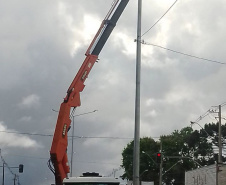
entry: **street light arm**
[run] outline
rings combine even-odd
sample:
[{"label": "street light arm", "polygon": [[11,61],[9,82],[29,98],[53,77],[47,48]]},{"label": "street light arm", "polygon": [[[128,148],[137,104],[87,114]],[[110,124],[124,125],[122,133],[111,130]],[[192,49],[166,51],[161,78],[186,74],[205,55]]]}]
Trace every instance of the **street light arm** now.
[{"label": "street light arm", "polygon": [[142,153],[147,155],[154,163],[155,165],[159,165],[150,157],[149,153],[148,155],[145,151],[142,151]]},{"label": "street light arm", "polygon": [[190,121],[191,125],[191,126],[195,124],[199,125],[200,128],[210,137],[211,137],[209,133],[198,123],[196,122]]},{"label": "street light arm", "polygon": [[144,174],[144,173],[148,171],[148,169],[145,170],[141,173],[139,177],[141,178]]},{"label": "street light arm", "polygon": [[99,110],[94,110],[89,112],[88,112],[75,115],[72,115],[72,117],[75,117],[88,114],[93,113]]},{"label": "street light arm", "polygon": [[167,170],[165,172],[162,176],[164,175],[169,171],[180,162],[182,161],[180,160],[178,161]]}]

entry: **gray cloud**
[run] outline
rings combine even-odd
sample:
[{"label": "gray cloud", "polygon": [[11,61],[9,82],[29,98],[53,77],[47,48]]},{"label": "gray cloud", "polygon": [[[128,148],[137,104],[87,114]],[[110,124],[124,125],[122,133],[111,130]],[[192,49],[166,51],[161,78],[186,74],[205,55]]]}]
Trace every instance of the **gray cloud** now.
[{"label": "gray cloud", "polygon": [[[0,121],[2,130],[49,135],[54,133],[57,115],[52,109],[58,110],[69,86],[84,59],[84,54],[100,23],[111,5],[111,1],[98,0],[56,1],[42,1],[32,2],[25,0],[21,1],[5,1],[0,8],[0,19],[1,23],[0,36]],[[137,2],[131,0],[128,5],[99,57],[100,61],[96,63],[85,83],[86,87],[81,94],[82,106],[77,108],[76,114],[97,110],[97,112],[82,116],[75,117],[75,136],[84,136],[84,138],[75,139],[74,145],[75,149],[73,169],[73,175],[77,176],[86,171],[95,171],[105,175],[111,174],[112,170],[119,168],[121,161],[121,151],[132,138],[134,131],[135,75],[136,44],[134,40],[136,36]],[[203,61],[181,55],[148,45],[142,45],[141,115],[141,136],[157,137],[189,125],[191,120],[195,120],[213,105],[217,105],[225,101],[225,65]],[[144,41],[197,56],[224,62],[225,54],[225,21],[224,17],[226,4],[223,0],[210,2],[193,0],[188,2],[178,1],[169,13],[149,32],[143,36]],[[20,164],[25,164],[24,174],[20,174],[20,183],[26,185],[50,184],[54,182],[54,177],[48,169],[46,163],[49,157],[49,152],[52,140],[52,136],[23,135],[4,133],[0,146],[4,159],[12,166]],[[174,1],[143,1],[143,7],[142,28],[143,32],[150,28]],[[213,117],[207,117],[199,123],[214,122]],[[6,182],[11,183],[12,179],[11,175],[6,173]],[[71,158],[71,139],[69,139],[68,154]],[[117,176],[122,175],[122,170],[118,170]],[[116,139],[110,137],[118,137],[122,139]]]}]

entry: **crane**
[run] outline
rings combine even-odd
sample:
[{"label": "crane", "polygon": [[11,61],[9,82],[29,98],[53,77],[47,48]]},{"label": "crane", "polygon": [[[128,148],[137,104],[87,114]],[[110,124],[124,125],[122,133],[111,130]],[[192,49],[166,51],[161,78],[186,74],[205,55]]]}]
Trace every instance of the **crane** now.
[{"label": "crane", "polygon": [[[56,185],[63,185],[63,179],[67,177],[67,175],[70,171],[70,166],[69,168],[67,153],[68,139],[67,134],[71,124],[70,113],[72,108],[75,108],[81,105],[80,98],[80,92],[82,92],[85,86],[84,82],[88,76],[93,66],[98,59],[98,56],[114,28],[119,18],[127,5],[129,0],[115,0],[112,5],[108,13],[102,22],[99,29],[87,50],[85,54],[85,59],[76,75],[68,89],[65,97],[63,101],[60,106],[56,125],[52,143],[50,153],[50,160],[49,166],[54,173],[55,177],[55,181]],[[50,163],[52,163],[53,167],[51,167]]]}]

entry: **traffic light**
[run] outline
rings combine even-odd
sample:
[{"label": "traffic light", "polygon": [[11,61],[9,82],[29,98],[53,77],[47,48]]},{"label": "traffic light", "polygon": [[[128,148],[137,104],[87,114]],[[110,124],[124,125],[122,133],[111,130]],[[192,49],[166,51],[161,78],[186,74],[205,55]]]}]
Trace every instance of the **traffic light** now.
[{"label": "traffic light", "polygon": [[161,153],[157,153],[156,158],[157,163],[161,163],[161,159],[162,157]]},{"label": "traffic light", "polygon": [[23,169],[24,165],[22,164],[20,164],[19,167],[19,173],[23,173]]}]

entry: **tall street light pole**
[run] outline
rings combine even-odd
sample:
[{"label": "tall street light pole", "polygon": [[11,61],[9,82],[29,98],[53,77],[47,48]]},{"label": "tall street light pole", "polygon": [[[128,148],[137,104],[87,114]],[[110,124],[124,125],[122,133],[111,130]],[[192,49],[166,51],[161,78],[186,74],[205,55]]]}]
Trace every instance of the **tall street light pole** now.
[{"label": "tall street light pole", "polygon": [[138,185],[140,184],[139,175],[140,167],[139,169],[140,163],[140,83],[141,59],[141,16],[142,4],[142,0],[138,0],[138,11],[137,30],[137,40],[136,38],[137,44],[136,63],[136,84],[135,111],[135,121],[134,140],[134,144],[133,163],[133,185]]},{"label": "tall street light pole", "polygon": [[[95,110],[90,112],[82,113],[77,115],[73,115],[75,109],[73,109],[72,114],[70,117],[72,117],[72,141],[71,146],[72,144],[71,157],[71,164],[70,175],[72,178],[73,170],[73,161],[74,147],[74,138],[73,140],[74,136],[74,117],[80,116],[96,112],[97,111],[99,110]],[[56,112],[60,112],[54,109],[52,109],[52,111]]]},{"label": "tall street light pole", "polygon": [[98,110],[94,110],[94,111],[84,113],[76,115],[72,115],[72,141],[71,146],[72,144],[71,157],[71,164],[70,175],[72,178],[73,172],[73,161],[74,147],[74,117],[80,116],[96,112]]},{"label": "tall street light pole", "polygon": [[72,123],[72,141],[71,145],[72,143],[71,157],[71,163],[70,176],[72,177],[73,172],[73,168],[72,164],[73,166],[73,161],[74,147],[74,115],[73,117],[72,120],[73,118]]}]

